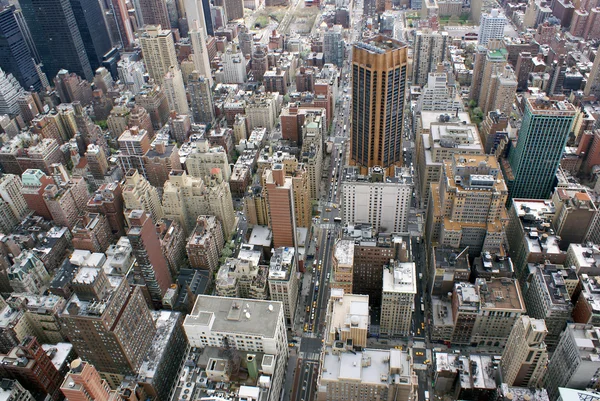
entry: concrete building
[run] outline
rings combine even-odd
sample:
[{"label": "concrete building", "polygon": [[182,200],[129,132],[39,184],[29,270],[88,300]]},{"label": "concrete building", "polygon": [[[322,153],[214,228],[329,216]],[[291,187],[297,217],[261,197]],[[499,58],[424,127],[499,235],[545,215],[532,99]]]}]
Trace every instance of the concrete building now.
[{"label": "concrete building", "polygon": [[455,284],[469,281],[471,271],[469,261],[469,256],[466,248],[459,249],[440,246],[433,246],[430,255],[428,268],[426,275],[428,282],[431,282],[431,293],[432,297],[444,297],[453,291]]},{"label": "concrete building", "polygon": [[76,249],[88,250],[91,252],[104,252],[112,242],[112,233],[108,221],[103,214],[86,212],[80,219],[71,231],[73,247]]},{"label": "concrete building", "polygon": [[119,137],[118,142],[120,151],[117,155],[118,163],[124,175],[126,175],[130,169],[134,169],[147,179],[148,178],[143,161],[143,157],[150,148],[150,133],[144,129],[143,130],[136,126],[124,131]]},{"label": "concrete building", "polygon": [[575,323],[592,324],[597,324],[600,320],[600,289],[598,285],[598,276],[593,276],[591,277],[586,274],[581,274],[581,292],[576,300],[574,309],[573,310],[573,320]]},{"label": "concrete building", "polygon": [[177,64],[175,65],[170,65],[162,80],[170,110],[174,110],[179,114],[183,114],[187,115],[190,114],[182,73]]},{"label": "concrete building", "polygon": [[0,69],[0,115],[5,115],[15,116],[19,114],[20,108],[18,102],[18,98],[24,94],[24,90],[20,85],[17,79],[12,75],[14,74],[7,73]]},{"label": "concrete building", "polygon": [[168,73],[171,66],[178,66],[178,64],[172,32],[168,28],[168,26],[161,27],[161,25],[147,25],[141,30],[139,38],[144,60],[148,74],[158,83],[162,83],[165,76]]},{"label": "concrete building", "polygon": [[504,29],[507,22],[506,17],[497,9],[493,9],[488,13],[482,13],[481,15],[479,27],[478,44],[487,45],[490,40],[500,39],[504,39]]},{"label": "concrete building", "polygon": [[250,131],[260,127],[266,128],[268,132],[272,131],[276,123],[278,115],[280,111],[280,106],[279,93],[270,93],[266,94],[254,95],[248,102],[246,106],[245,111],[248,127]]},{"label": "concrete building", "polygon": [[311,200],[318,200],[320,196],[321,179],[323,168],[323,134],[326,129],[326,123],[321,115],[309,114],[305,118],[302,128],[302,161],[307,169],[309,181],[310,193],[309,195]]},{"label": "concrete building", "polygon": [[394,262],[384,270],[383,277],[382,299],[381,306],[380,329],[380,335],[391,337],[408,337],[411,331],[412,313],[415,303],[415,298],[417,286],[417,277],[414,263],[402,263]]},{"label": "concrete building", "polygon": [[430,187],[431,193],[431,199],[427,216],[426,236],[429,244],[439,244],[455,248],[469,247],[469,253],[477,255],[483,250],[496,252],[504,250],[504,229],[507,219],[504,207],[508,197],[508,191],[505,184],[496,158],[485,155],[462,155],[452,154],[450,160],[443,162],[442,174],[439,183],[432,183]]},{"label": "concrete building", "polygon": [[222,73],[222,83],[230,84],[234,84],[236,83],[241,84],[247,81],[246,65],[247,63],[243,54],[237,46],[233,45],[233,47],[226,50],[221,56],[222,66],[223,64]]},{"label": "concrete building", "polygon": [[4,174],[0,179],[0,209],[4,217],[0,221],[2,224],[1,230],[6,233],[11,232],[14,227],[19,224],[22,219],[29,213],[29,208],[24,196],[21,191],[22,185],[20,177],[12,174]]},{"label": "concrete building", "polygon": [[503,378],[503,382],[510,386],[529,387],[538,387],[542,385],[546,366],[548,362],[548,352],[544,341],[547,331],[544,319],[533,319],[525,315],[519,318],[512,330],[503,353],[500,364]]},{"label": "concrete building", "polygon": [[286,177],[283,164],[274,164],[270,170],[265,170],[263,174],[263,179],[265,183],[266,195],[266,199],[269,215],[270,225],[273,232],[273,243],[275,247],[294,247],[296,242],[295,235],[296,223],[294,213],[294,197],[291,177]]},{"label": "concrete building", "polygon": [[[430,197],[430,184],[439,182],[442,174],[443,160],[449,159],[452,154],[476,155],[484,153],[476,124],[471,124],[467,113],[458,113],[458,118],[452,118],[448,115],[437,112],[422,112],[418,126],[417,139],[415,143],[416,149],[416,163],[420,181],[421,207],[428,208]],[[461,121],[467,121],[466,125]]]},{"label": "concrete building", "polygon": [[345,239],[337,240],[334,246],[334,251],[332,257],[332,276],[330,284],[330,288],[338,288],[343,289],[345,293],[352,294],[353,292],[352,282],[353,278],[354,252],[354,241]]},{"label": "concrete building", "polygon": [[567,250],[566,258],[564,265],[575,269],[575,272],[580,275],[585,274],[589,276],[595,276],[600,275],[600,250],[595,245],[589,246],[591,244],[570,244]]},{"label": "concrete building", "polygon": [[509,222],[506,228],[506,235],[509,247],[509,253],[513,262],[516,278],[520,280],[522,287],[530,274],[528,263],[548,263],[558,265],[564,264],[566,260],[566,253],[559,248],[559,240],[550,227],[554,212],[554,208],[550,201],[518,199],[514,199],[512,205],[508,210]]},{"label": "concrete building", "polygon": [[18,380],[12,380],[7,378],[3,378],[0,382],[0,399],[4,399],[8,401],[34,401],[35,399],[30,392],[21,385]]},{"label": "concrete building", "polygon": [[288,247],[276,247],[271,259],[269,268],[268,279],[271,300],[282,302],[287,325],[293,327],[296,312],[298,292],[298,281],[296,260],[297,259],[294,248]]},{"label": "concrete building", "polygon": [[74,347],[78,355],[96,367],[102,376],[112,386],[117,387],[125,374],[132,374],[139,369],[155,335],[155,326],[140,286],[131,286],[123,276],[107,276],[101,268],[91,268],[87,267],[79,270],[73,282],[74,293],[69,300],[65,309],[60,317],[64,330]]},{"label": "concrete building", "polygon": [[559,388],[563,387],[574,389],[598,389],[598,379],[600,363],[597,352],[599,335],[597,328],[591,325],[577,324],[568,324],[566,328],[561,335],[555,351],[549,361],[545,384],[550,399],[554,401],[559,398]]},{"label": "concrete building", "polygon": [[209,89],[211,88],[213,83],[209,57],[206,42],[206,35],[203,21],[194,21],[188,20],[191,28],[189,34],[192,46],[192,57],[194,64],[194,68],[200,76],[202,76],[207,80]]},{"label": "concrete building", "polygon": [[508,159],[502,162],[503,173],[508,186],[510,198],[547,199],[553,188],[555,177],[576,112],[574,106],[566,101],[549,100],[543,97],[530,97],[525,100],[525,111],[516,146],[511,149]]},{"label": "concrete building", "polygon": [[215,117],[214,107],[210,82],[206,77],[202,75],[195,69],[189,76],[188,81],[187,88],[190,94],[190,102],[191,114],[196,124],[208,124],[212,123]]},{"label": "concrete building", "polygon": [[573,306],[565,282],[563,275],[563,271],[552,265],[529,264],[530,278],[528,278],[529,286],[525,295],[525,302],[527,306],[527,313],[533,318],[545,320],[548,333],[545,340],[549,350],[553,352],[556,348],[560,336],[567,324],[572,318]]},{"label": "concrete building", "polygon": [[418,101],[418,106],[420,111],[435,112],[455,112],[458,108],[459,112],[464,112],[464,105],[456,85],[450,83],[448,74],[444,72],[431,72],[427,74],[427,81],[421,91],[421,95]]},{"label": "concrete building", "polygon": [[241,250],[237,258],[228,258],[222,266],[220,267],[216,277],[216,295],[226,297],[238,297],[250,299],[259,299],[263,300],[268,299],[269,289],[268,283],[269,267],[259,264],[261,257],[261,251]]},{"label": "concrete building", "polygon": [[59,315],[66,305],[66,301],[62,297],[55,295],[38,295],[30,293],[13,293],[5,301],[13,310],[24,311],[23,318],[31,333],[41,342],[45,344],[56,344],[66,340],[62,333],[59,319]]},{"label": "concrete building", "polygon": [[396,167],[390,175],[381,167],[376,166],[368,170],[368,175],[360,175],[361,170],[357,167],[346,168],[343,173],[344,177],[341,190],[342,194],[341,209],[343,219],[347,224],[362,223],[371,225],[376,230],[383,232],[394,232],[398,233],[407,232],[408,228],[408,216],[413,190],[413,178],[408,169]]},{"label": "concrete building", "polygon": [[226,151],[222,146],[212,146],[208,140],[204,139],[200,139],[183,145],[179,154],[187,153],[185,160],[185,168],[191,176],[204,179],[204,177],[209,176],[213,168],[220,168],[225,181],[229,181],[231,172]]},{"label": "concrete building", "polygon": [[345,43],[342,36],[342,25],[333,25],[333,27],[327,29],[323,35],[323,48],[324,62],[333,64],[339,67],[342,66],[344,59],[344,51]]},{"label": "concrete building", "polygon": [[163,211],[159,196],[156,188],[150,185],[147,179],[142,176],[137,170],[131,169],[126,172],[124,182],[122,186],[122,192],[125,218],[127,219],[130,212],[134,210],[142,210],[151,217],[154,224],[164,217]]},{"label": "concrete building", "polygon": [[231,194],[228,183],[224,181],[220,169],[213,168],[210,176],[204,177],[205,179],[188,176],[185,171],[175,170],[170,173],[169,179],[165,184],[163,194],[163,209],[166,217],[180,222],[184,228],[186,233],[190,233],[195,225],[197,216],[202,215],[215,215],[220,221],[223,229],[224,237],[228,237],[234,228],[235,216]]},{"label": "concrete building", "polygon": [[563,249],[568,247],[572,244],[578,244],[584,242],[599,211],[586,190],[570,190],[567,188],[557,188],[553,194],[552,199],[555,209],[555,213],[552,225],[556,233],[561,239],[558,245]]},{"label": "concrete building", "polygon": [[219,260],[224,244],[223,232],[220,221],[214,216],[198,216],[195,227],[187,242],[186,249],[191,268],[210,270],[209,271],[214,273],[219,265]]},{"label": "concrete building", "polygon": [[369,311],[369,297],[366,295],[357,295],[345,293],[343,289],[336,288],[332,288],[330,297],[327,308],[326,321],[326,333],[325,344],[332,347],[336,342],[340,342],[353,346],[362,347],[366,347],[370,324]]},{"label": "concrete building", "polygon": [[413,371],[412,362],[408,352],[394,349],[388,350],[378,350],[365,348],[358,352],[352,351],[351,347],[340,341],[330,347],[326,347],[321,355],[318,383],[318,398],[336,401],[346,400],[351,401],[368,401],[387,400],[407,401],[414,399],[417,385],[417,377]]},{"label": "concrete building", "polygon": [[[191,313],[185,318],[183,326],[191,347],[207,348],[209,350],[217,348],[228,349],[230,354],[235,356],[227,367],[227,360],[220,358],[217,352],[208,363],[207,376],[214,381],[228,381],[229,372],[237,373],[235,367],[239,369],[242,355],[245,359],[244,365],[250,364],[249,373],[254,380],[258,379],[261,384],[254,396],[257,400],[262,391],[265,401],[279,401],[288,357],[288,345],[284,313],[284,307],[281,302],[218,297],[213,296],[199,295]],[[259,369],[253,370],[254,363],[258,358],[262,358],[262,374],[259,378]]]},{"label": "concrete building", "polygon": [[61,390],[67,400],[72,401],[91,399],[99,401],[109,401],[111,398],[111,389],[108,383],[100,377],[100,375],[94,366],[77,358],[70,365],[70,372],[66,375],[65,380],[61,386]]},{"label": "concrete building", "polygon": [[8,280],[12,289],[17,292],[23,292],[35,294],[42,294],[47,288],[51,278],[47,270],[41,260],[31,251],[21,252],[15,259],[11,267],[7,270]]},{"label": "concrete building", "polygon": [[415,36],[412,73],[412,85],[425,85],[428,81],[429,74],[435,72],[438,65],[444,62],[448,57],[448,53],[449,37],[447,32],[429,31],[424,31],[418,30]]},{"label": "concrete building", "polygon": [[[379,35],[365,42],[355,44],[352,53],[352,59],[353,71],[352,82],[362,84],[353,86],[352,98],[359,100],[353,103],[351,123],[350,148],[350,164],[360,166],[363,174],[370,168],[379,166],[385,169],[402,164],[402,139],[405,92],[406,88],[408,56],[408,47],[401,42]],[[388,82],[378,82],[376,86],[369,78],[375,74],[379,76],[385,73],[389,78]],[[389,104],[398,105],[393,108]],[[370,113],[374,108],[375,114]]]},{"label": "concrete building", "polygon": [[162,307],[162,299],[166,292],[173,282],[167,261],[162,251],[159,237],[156,228],[149,216],[142,210],[133,210],[128,214],[129,228],[127,235],[136,258],[133,275],[135,284],[143,286],[149,298],[148,300],[157,308]]}]

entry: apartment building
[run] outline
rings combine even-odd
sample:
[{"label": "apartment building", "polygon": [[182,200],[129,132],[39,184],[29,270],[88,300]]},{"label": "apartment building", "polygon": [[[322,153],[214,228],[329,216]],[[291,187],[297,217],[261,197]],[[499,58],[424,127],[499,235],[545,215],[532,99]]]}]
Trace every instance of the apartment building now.
[{"label": "apartment building", "polygon": [[286,324],[291,326],[293,324],[296,312],[298,292],[298,282],[295,249],[290,247],[280,247],[275,249],[270,261],[268,279],[270,296],[272,300],[281,301],[284,307],[284,312],[286,320]]},{"label": "apartment building", "polygon": [[358,295],[346,293],[342,289],[336,288],[332,288],[330,297],[327,308],[326,321],[326,333],[325,344],[332,347],[336,342],[340,342],[354,346],[366,347],[370,324],[369,311],[369,297],[366,295]]},{"label": "apartment building", "polygon": [[416,268],[414,263],[391,262],[389,266],[383,270],[383,281],[380,324],[380,335],[390,337],[408,337],[410,334],[412,318],[412,312],[415,305],[415,296],[417,292],[417,281]]}]

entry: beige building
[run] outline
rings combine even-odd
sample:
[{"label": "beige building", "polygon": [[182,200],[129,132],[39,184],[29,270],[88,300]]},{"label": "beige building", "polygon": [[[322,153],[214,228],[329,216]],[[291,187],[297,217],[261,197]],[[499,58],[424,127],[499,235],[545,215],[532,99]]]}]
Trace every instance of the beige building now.
[{"label": "beige building", "polygon": [[213,82],[208,52],[206,44],[205,32],[205,28],[200,25],[205,23],[202,21],[190,21],[190,30],[189,34],[191,41],[193,54],[192,54],[195,70],[209,81],[209,87],[212,87]]},{"label": "beige building", "polygon": [[330,288],[342,288],[346,294],[352,294],[353,267],[354,263],[354,241],[343,239],[337,241],[334,246],[334,250],[332,260],[332,268],[333,276],[331,279]]},{"label": "beige building", "polygon": [[212,169],[217,168],[221,169],[225,181],[229,181],[231,171],[225,149],[221,146],[211,146],[208,140],[201,139],[182,146],[180,154],[185,153],[185,165],[188,172],[191,176],[204,179],[204,177],[209,176]]},{"label": "beige building", "polygon": [[332,288],[327,310],[326,319],[326,333],[325,344],[328,346],[333,346],[337,340],[346,344],[350,343],[354,346],[358,346],[365,347],[367,343],[367,337],[369,330],[369,297],[365,295],[346,294],[343,289],[336,288]]},{"label": "beige building", "polygon": [[157,83],[162,83],[165,76],[171,66],[178,66],[172,30],[162,29],[160,25],[147,25],[140,31],[139,39],[147,72]]},{"label": "beige building", "polygon": [[295,248],[287,247],[276,248],[271,258],[268,273],[268,279],[270,294],[270,298],[275,301],[281,301],[283,305],[287,326],[292,326],[295,318],[298,294],[298,276],[296,266]]},{"label": "beige building", "polygon": [[471,91],[471,99],[476,101],[485,115],[491,111],[499,110],[507,115],[511,115],[514,98],[518,84],[514,71],[507,63],[507,50],[502,48],[485,51],[481,49],[476,58],[473,75]]},{"label": "beige building", "polygon": [[224,237],[228,238],[234,229],[235,221],[235,213],[228,183],[223,180],[220,169],[213,168],[210,176],[205,176],[206,180],[187,175],[185,171],[177,170],[170,171],[169,179],[164,186],[162,202],[165,218],[176,220],[184,227],[186,233],[190,233],[195,226],[197,215],[215,215],[220,221],[223,228]]},{"label": "beige building", "polygon": [[332,346],[326,347],[321,354],[320,367],[319,372],[317,401],[410,401],[415,399],[418,380],[413,370],[412,360],[409,352],[395,349],[386,350],[366,349],[357,352],[347,348],[341,342],[337,342]]},{"label": "beige building", "polygon": [[164,218],[163,210],[158,193],[155,187],[151,186],[147,179],[139,174],[137,170],[130,169],[126,174],[123,186],[124,214],[127,219],[131,211],[136,210],[144,210],[145,213],[150,215],[154,223],[158,222],[160,219]]},{"label": "beige building", "polygon": [[24,311],[23,318],[40,343],[49,344],[55,344],[66,340],[62,333],[58,316],[62,311],[66,305],[66,301],[62,297],[55,295],[40,295],[28,293],[14,293],[5,301],[14,309]]},{"label": "beige building", "polygon": [[547,331],[544,319],[534,319],[523,314],[515,323],[504,350],[500,364],[502,372],[503,382],[510,386],[527,387],[539,387],[543,384],[542,382],[548,360],[548,352],[544,341]]},{"label": "beige building", "polygon": [[430,197],[430,184],[440,182],[443,161],[450,158],[452,154],[478,155],[484,153],[477,126],[470,123],[468,113],[459,112],[458,116],[454,115],[442,114],[438,112],[421,112],[417,126],[416,145],[416,162],[420,185],[419,189],[421,196],[421,207],[427,208]]},{"label": "beige building", "polygon": [[323,132],[326,126],[324,119],[321,115],[312,114],[308,114],[302,127],[302,160],[307,168],[309,178],[310,196],[311,200],[317,200],[320,196],[321,179],[323,171]]},{"label": "beige building", "polygon": [[259,127],[267,128],[268,133],[272,131],[276,123],[280,107],[279,93],[275,92],[266,94],[258,95],[253,96],[248,102],[245,109],[246,116],[249,130],[251,131]]},{"label": "beige building", "polygon": [[383,270],[383,283],[380,322],[380,335],[390,337],[409,337],[412,319],[412,311],[414,307],[417,282],[415,263],[412,262],[406,263],[395,262]]},{"label": "beige building", "polygon": [[191,268],[203,269],[208,270],[212,273],[216,271],[219,265],[219,260],[224,244],[223,230],[220,221],[214,216],[198,216],[196,225],[187,242],[186,249]]},{"label": "beige building", "polygon": [[[11,174],[5,174],[0,177],[0,208],[7,219],[9,215],[11,220],[17,224],[29,213],[29,209],[21,190],[22,186],[21,179],[19,176]],[[11,231],[9,230],[15,227],[10,227],[7,231]]]},{"label": "beige building", "polygon": [[469,246],[469,253],[478,255],[482,250],[493,252],[502,252],[504,248],[504,228],[507,222],[505,206],[508,195],[508,190],[504,181],[497,159],[493,156],[483,155],[462,155],[452,154],[450,160],[444,160],[442,174],[439,183],[432,183],[430,187],[431,191],[431,199],[427,216],[427,241],[431,244],[439,244],[456,248]]},{"label": "beige building", "polygon": [[177,64],[169,66],[168,70],[163,79],[163,85],[169,106],[170,110],[182,115],[189,115],[190,111],[186,95],[182,73]]},{"label": "beige building", "polygon": [[[228,258],[218,271],[216,279],[216,294],[219,296],[249,298],[250,299],[267,299],[268,295],[268,290],[267,279],[269,275],[269,267],[259,264],[262,252],[251,249],[246,249],[242,248],[236,258]],[[242,245],[247,247],[249,245]]]}]

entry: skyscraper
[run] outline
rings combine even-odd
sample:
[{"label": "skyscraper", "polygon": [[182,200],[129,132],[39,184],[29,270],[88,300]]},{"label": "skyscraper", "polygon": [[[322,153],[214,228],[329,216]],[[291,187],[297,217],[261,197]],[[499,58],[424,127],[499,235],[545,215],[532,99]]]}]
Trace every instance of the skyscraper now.
[{"label": "skyscraper", "polygon": [[44,66],[47,76],[54,77],[60,69],[67,69],[86,79],[91,82],[93,78],[93,74],[73,8],[69,0],[21,0],[22,11]]},{"label": "skyscraper", "polygon": [[15,7],[12,5],[0,10],[0,68],[6,72],[12,74],[19,82],[23,88],[28,89],[32,87],[36,90],[41,89],[41,83],[35,67],[35,63],[27,45],[23,34],[19,26],[15,17]]},{"label": "skyscraper", "polygon": [[170,29],[171,27],[169,16],[168,14],[166,1],[162,0],[139,0],[140,9],[142,16],[144,25],[160,25],[164,29]]},{"label": "skyscraper", "polygon": [[122,46],[126,49],[130,48],[134,40],[134,36],[133,31],[129,17],[127,6],[125,0],[111,0],[109,6],[116,24],[116,27],[118,31],[118,36]]},{"label": "skyscraper", "polygon": [[212,123],[214,119],[214,109],[210,82],[208,78],[201,74],[197,71],[193,71],[190,75],[188,81],[187,89],[190,95],[190,102],[191,114],[195,123],[204,124]]},{"label": "skyscraper", "polygon": [[203,28],[200,24],[203,22],[194,20],[194,21],[189,22],[190,26],[190,30],[189,34],[192,44],[194,66],[197,71],[207,79],[210,87],[212,86],[212,77],[210,63],[206,43],[206,36]]},{"label": "skyscraper", "polygon": [[278,163],[273,165],[271,170],[266,170],[263,174],[263,178],[265,182],[267,198],[267,202],[270,216],[271,226],[273,233],[273,243],[275,247],[290,247],[295,245],[295,231],[294,202],[292,182],[291,178],[285,176],[285,170],[283,165]]},{"label": "skyscraper", "polygon": [[494,39],[502,39],[504,36],[504,28],[507,22],[506,17],[500,13],[498,9],[492,9],[490,13],[482,13],[480,20],[480,27],[478,39],[478,43],[484,45],[488,44],[489,40]]},{"label": "skyscraper", "polygon": [[503,381],[510,386],[531,387],[537,387],[542,384],[542,380],[548,360],[548,353],[544,342],[547,332],[545,321],[542,319],[533,319],[528,316],[521,316],[517,321],[511,332],[502,356],[501,366]]},{"label": "skyscraper", "polygon": [[407,66],[407,44],[379,35],[365,42],[354,44],[352,66],[352,109],[350,147],[350,164],[360,166],[363,171],[376,165],[386,168],[401,164],[402,160],[402,136]]},{"label": "skyscraper", "polygon": [[162,29],[161,25],[147,25],[140,33],[140,43],[142,50],[147,71],[152,79],[162,84],[165,74],[169,71],[169,67],[178,65],[172,32],[166,29]]},{"label": "skyscraper", "polygon": [[102,65],[103,56],[107,54],[112,47],[105,22],[102,8],[97,0],[70,0],[74,16],[77,22],[77,24],[91,68],[94,71]]},{"label": "skyscraper", "polygon": [[16,78],[11,73],[6,73],[0,68],[0,115],[7,114],[13,116],[19,114],[20,108],[18,102],[19,97],[24,94],[23,88],[20,85]]},{"label": "skyscraper", "polygon": [[505,179],[507,183],[510,198],[546,199],[550,196],[555,177],[576,112],[574,106],[567,101],[550,100],[546,97],[530,97],[526,99],[525,111],[518,137],[517,146],[511,149],[508,159],[508,163],[502,163]]},{"label": "skyscraper", "polygon": [[[203,36],[209,35],[213,36],[214,32],[212,28],[212,19],[210,11],[210,0],[184,0],[183,5],[184,5],[185,13],[189,29],[191,32],[196,26],[196,20],[197,22],[197,26],[202,30]],[[208,12],[204,5],[204,3],[208,3]],[[208,21],[210,21],[210,30],[209,25]]]},{"label": "skyscraper", "polygon": [[449,37],[447,32],[439,32],[417,31],[415,36],[413,72],[412,85],[425,85],[428,81],[428,74],[435,71],[438,64],[446,60],[448,52]]},{"label": "skyscraper", "polygon": [[189,108],[188,104],[181,70],[178,68],[177,64],[170,66],[168,71],[164,78],[164,85],[165,91],[170,108],[170,110],[174,110],[179,114],[189,115]]}]

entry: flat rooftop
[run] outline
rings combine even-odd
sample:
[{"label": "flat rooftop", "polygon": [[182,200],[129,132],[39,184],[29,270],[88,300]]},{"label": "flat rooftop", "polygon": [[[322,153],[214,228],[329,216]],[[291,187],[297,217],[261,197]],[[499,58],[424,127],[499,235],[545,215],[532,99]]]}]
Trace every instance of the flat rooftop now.
[{"label": "flat rooftop", "polygon": [[185,319],[184,326],[205,326],[208,331],[223,333],[239,333],[270,338],[274,337],[278,322],[277,318],[281,312],[283,305],[280,301],[267,301],[247,299],[202,295],[198,295],[192,311]]},{"label": "flat rooftop", "polygon": [[407,47],[407,44],[383,35],[377,35],[363,42],[356,43],[355,47],[371,52],[375,54],[384,54],[391,51]]},{"label": "flat rooftop", "polygon": [[334,256],[337,261],[338,265],[345,266],[353,266],[354,262],[354,241],[348,240],[343,240],[343,239],[336,242],[335,247]]},{"label": "flat rooftop", "polygon": [[393,265],[383,270],[383,292],[394,293],[405,293],[416,294],[416,288],[417,280],[415,263],[411,262],[395,262]]},{"label": "flat rooftop", "polygon": [[477,279],[476,282],[479,288],[479,294],[481,301],[481,308],[489,310],[509,310],[515,313],[526,313],[525,304],[522,295],[521,289],[518,281],[514,279],[504,278],[494,278],[488,282],[484,279]]},{"label": "flat rooftop", "polygon": [[369,295],[344,294],[342,289],[336,289],[336,294],[332,293],[330,300],[333,304],[329,329],[333,332],[336,329],[342,329],[354,326],[360,329],[367,330],[369,323]]},{"label": "flat rooftop", "polygon": [[[348,381],[365,383],[377,385],[391,385],[393,380],[399,379],[395,383],[410,385],[413,380],[413,372],[409,357],[406,351],[402,351],[394,349],[388,350],[365,349],[361,352],[340,352],[339,355],[334,354],[331,346],[324,349],[323,366],[321,377],[321,381]],[[390,374],[392,368],[396,369],[401,373],[397,376]]]}]

